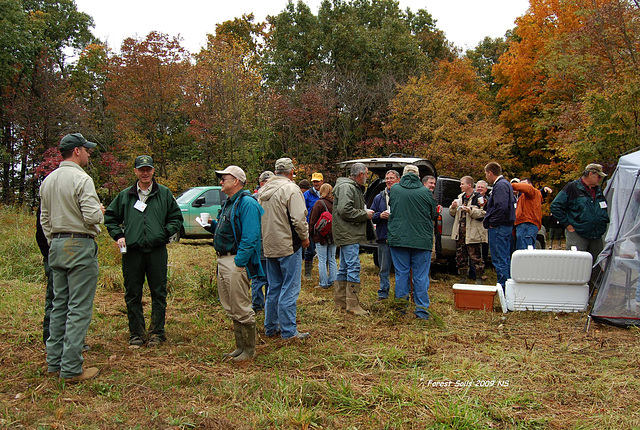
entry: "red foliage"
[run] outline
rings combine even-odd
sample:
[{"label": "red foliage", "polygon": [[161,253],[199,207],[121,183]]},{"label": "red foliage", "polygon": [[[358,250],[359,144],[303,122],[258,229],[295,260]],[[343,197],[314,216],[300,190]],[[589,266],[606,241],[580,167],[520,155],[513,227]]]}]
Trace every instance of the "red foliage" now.
[{"label": "red foliage", "polygon": [[62,157],[57,147],[51,147],[44,152],[43,157],[43,162],[35,168],[35,175],[37,178],[42,177],[46,177],[50,173],[57,168],[62,160]]},{"label": "red foliage", "polygon": [[101,167],[102,175],[104,181],[102,185],[105,188],[111,191],[118,191],[124,188],[127,182],[126,172],[127,168],[127,164],[117,159],[112,152],[102,154],[99,163]]}]

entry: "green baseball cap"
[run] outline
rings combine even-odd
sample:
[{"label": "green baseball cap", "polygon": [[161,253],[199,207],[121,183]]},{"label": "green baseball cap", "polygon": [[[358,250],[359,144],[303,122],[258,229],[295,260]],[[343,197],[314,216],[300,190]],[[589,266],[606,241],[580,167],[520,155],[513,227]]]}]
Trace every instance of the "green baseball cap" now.
[{"label": "green baseball cap", "polygon": [[61,152],[65,152],[77,147],[94,148],[98,145],[96,143],[87,141],[81,133],[75,133],[71,134],[67,134],[61,139],[59,148]]},{"label": "green baseball cap", "polygon": [[135,168],[137,169],[143,167],[148,167],[153,168],[153,160],[151,156],[145,155],[140,155],[142,156],[138,156],[135,160]]}]

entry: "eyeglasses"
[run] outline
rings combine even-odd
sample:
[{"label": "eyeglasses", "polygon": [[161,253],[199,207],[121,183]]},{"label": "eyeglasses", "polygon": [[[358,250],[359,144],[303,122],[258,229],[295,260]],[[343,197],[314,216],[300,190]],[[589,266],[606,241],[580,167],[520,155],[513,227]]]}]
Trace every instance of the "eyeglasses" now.
[{"label": "eyeglasses", "polygon": [[222,177],[220,178],[220,182],[224,182],[228,179],[235,179],[235,177],[231,176],[225,176],[227,177]]}]

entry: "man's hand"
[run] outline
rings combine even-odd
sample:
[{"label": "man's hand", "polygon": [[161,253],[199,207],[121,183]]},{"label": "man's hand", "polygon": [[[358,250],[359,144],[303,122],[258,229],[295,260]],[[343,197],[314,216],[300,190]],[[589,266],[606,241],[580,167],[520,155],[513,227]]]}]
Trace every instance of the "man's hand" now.
[{"label": "man's hand", "polygon": [[204,228],[206,227],[210,227],[212,225],[209,223],[204,223],[200,217],[195,217],[195,221]]},{"label": "man's hand", "polygon": [[566,228],[568,232],[575,232],[575,228],[571,225],[568,225]]},{"label": "man's hand", "polygon": [[387,209],[384,211],[380,213],[380,218],[385,220],[389,219],[390,214]]},{"label": "man's hand", "polygon": [[374,211],[370,209],[366,209],[367,214],[367,218],[370,219],[374,218],[373,217]]},{"label": "man's hand", "polygon": [[106,210],[103,204],[101,202],[100,209],[103,215],[105,214]]},{"label": "man's hand", "polygon": [[126,246],[126,241],[124,237],[122,237],[117,240],[118,247],[122,248]]},{"label": "man's hand", "polygon": [[307,237],[307,239],[302,240],[302,247],[304,248],[308,248],[310,245],[310,241]]}]

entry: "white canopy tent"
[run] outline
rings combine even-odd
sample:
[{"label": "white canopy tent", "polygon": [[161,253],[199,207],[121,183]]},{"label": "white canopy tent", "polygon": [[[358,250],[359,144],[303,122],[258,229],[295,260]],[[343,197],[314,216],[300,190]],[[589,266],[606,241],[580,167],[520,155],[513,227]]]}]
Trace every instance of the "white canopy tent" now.
[{"label": "white canopy tent", "polygon": [[640,151],[621,156],[616,169],[605,190],[610,216],[610,224],[605,237],[605,246],[597,261],[603,268],[603,273],[596,285],[597,293],[591,315],[594,320],[621,326],[640,325],[640,260],[639,256],[640,246]]}]

